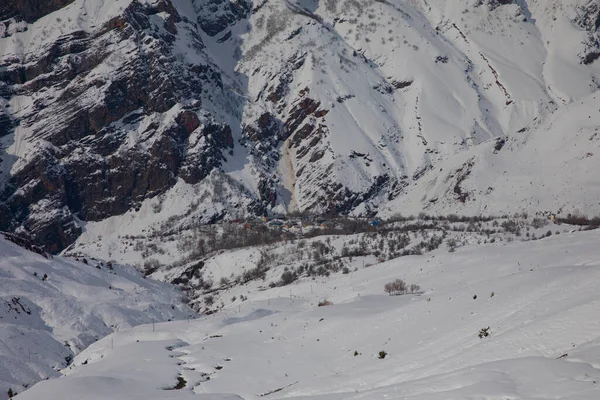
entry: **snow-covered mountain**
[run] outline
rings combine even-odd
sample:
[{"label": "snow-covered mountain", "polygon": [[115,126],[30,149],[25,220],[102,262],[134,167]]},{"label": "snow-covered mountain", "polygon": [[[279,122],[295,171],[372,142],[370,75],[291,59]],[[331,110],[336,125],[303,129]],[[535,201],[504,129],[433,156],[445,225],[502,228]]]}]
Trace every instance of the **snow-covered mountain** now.
[{"label": "snow-covered mountain", "polygon": [[0,217],[0,229],[29,233],[53,252],[66,248],[85,230],[85,221],[104,222],[115,216],[151,211],[158,222],[203,223],[255,214],[299,211],[389,215],[399,212],[488,214],[518,211],[596,214],[600,211],[597,171],[599,151],[600,9],[596,0],[113,0],[9,0],[0,7]]},{"label": "snow-covered mountain", "polygon": [[61,376],[60,371],[69,365],[74,356],[91,344],[111,333],[142,324],[187,318],[195,314],[181,302],[182,293],[173,286],[146,279],[133,268],[120,265],[110,265],[91,259],[72,259],[50,256],[26,241],[0,233],[0,398],[4,400],[9,389],[19,392],[41,380]]},{"label": "snow-covered mountain", "polygon": [[[600,305],[597,287],[600,271],[598,250],[599,230],[588,232],[565,233],[529,243],[498,242],[480,246],[467,245],[450,254],[445,248],[426,255],[403,257],[363,268],[358,260],[348,273],[332,274],[330,278],[302,279],[287,286],[257,291],[257,282],[232,287],[226,295],[236,298],[217,314],[195,320],[157,324],[155,332],[147,325],[116,333],[97,342],[79,354],[61,379],[43,381],[18,396],[17,400],[110,399],[319,399],[323,400],[356,399],[462,400],[467,399],[516,399],[597,400],[600,392]],[[384,284],[399,278],[422,287],[417,293],[391,296],[384,293]],[[231,258],[220,258],[223,270],[239,270]]]}]

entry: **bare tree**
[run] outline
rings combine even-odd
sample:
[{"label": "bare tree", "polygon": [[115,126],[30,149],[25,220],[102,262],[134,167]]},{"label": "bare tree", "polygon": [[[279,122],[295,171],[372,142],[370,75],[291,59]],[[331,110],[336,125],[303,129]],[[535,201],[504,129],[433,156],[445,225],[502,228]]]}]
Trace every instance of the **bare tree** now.
[{"label": "bare tree", "polygon": [[385,292],[389,294],[390,295],[398,295],[406,293],[407,289],[407,287],[406,282],[401,279],[396,279],[395,281],[387,283],[384,287]]},{"label": "bare tree", "polygon": [[415,284],[411,284],[409,288],[409,292],[412,293],[419,293],[421,291],[421,287],[420,286]]}]

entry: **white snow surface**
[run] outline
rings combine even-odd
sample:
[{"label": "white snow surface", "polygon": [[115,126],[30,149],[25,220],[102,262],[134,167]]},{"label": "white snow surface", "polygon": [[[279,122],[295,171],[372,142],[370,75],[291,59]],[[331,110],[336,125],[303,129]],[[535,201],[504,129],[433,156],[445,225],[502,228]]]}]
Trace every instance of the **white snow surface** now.
[{"label": "white snow surface", "polygon": [[[95,343],[77,356],[62,378],[41,382],[17,397],[21,400],[106,399],[254,399],[262,396],[271,399],[398,399],[425,400],[482,399],[597,400],[600,396],[600,296],[596,284],[600,278],[599,231],[565,233],[540,240],[461,247],[454,253],[438,250],[423,256],[402,257],[327,279],[301,280],[291,285],[260,291],[253,285],[232,287],[226,295],[239,297],[220,313],[194,320],[140,326],[115,333]],[[421,285],[422,294],[389,296],[383,292],[384,284],[397,278]],[[478,330],[489,327],[491,332],[488,338],[478,338]],[[334,304],[323,308],[316,305],[325,298]],[[377,358],[380,351],[388,353],[384,359]],[[179,376],[183,387],[175,391]],[[226,254],[218,262],[227,263]],[[241,293],[249,298],[240,302]]]},{"label": "white snow surface", "polygon": [[[4,399],[9,388],[18,392],[40,380],[60,375],[59,371],[67,365],[64,358],[73,356],[97,340],[111,333],[138,325],[175,319],[184,319],[195,313],[181,303],[182,293],[173,286],[146,279],[132,267],[114,265],[112,271],[105,264],[96,269],[97,262],[88,258],[88,263],[62,257],[46,258],[39,254],[28,251],[8,241],[0,233],[0,398]],[[42,280],[44,275],[48,276],[48,280]]]}]

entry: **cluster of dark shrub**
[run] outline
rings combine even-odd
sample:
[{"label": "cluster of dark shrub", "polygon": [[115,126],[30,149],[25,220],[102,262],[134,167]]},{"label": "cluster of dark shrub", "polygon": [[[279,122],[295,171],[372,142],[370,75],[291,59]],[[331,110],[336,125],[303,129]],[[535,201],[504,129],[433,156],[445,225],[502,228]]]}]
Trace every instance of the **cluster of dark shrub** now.
[{"label": "cluster of dark shrub", "polygon": [[384,285],[384,291],[390,295],[414,294],[421,293],[421,287],[415,284],[407,285],[405,281],[401,279],[397,279]]},{"label": "cluster of dark shrub", "polygon": [[572,215],[568,215],[567,217],[559,218],[555,219],[557,223],[561,223],[578,226],[585,227],[589,229],[596,229],[600,227],[600,217],[588,218],[584,216]]},{"label": "cluster of dark shrub", "polygon": [[[259,224],[251,225],[223,223],[218,230],[216,226],[205,227],[195,235],[186,239],[187,250],[191,250],[191,256],[171,266],[183,265],[195,259],[204,258],[217,251],[250,246],[264,246],[257,264],[237,275],[222,279],[215,288],[212,281],[203,279],[201,270],[203,263],[196,263],[186,269],[186,273],[176,281],[185,289],[200,290],[203,295],[256,280],[265,280],[269,270],[280,265],[287,265],[282,274],[269,283],[270,287],[289,285],[302,277],[327,277],[334,273],[349,274],[354,257],[374,257],[376,263],[404,256],[418,255],[438,249],[445,242],[450,252],[469,243],[493,243],[498,240],[512,241],[514,237],[520,237],[524,240],[533,240],[553,235],[551,229],[540,235],[539,230],[551,224],[550,219],[544,216],[529,219],[526,214],[498,217],[470,217],[453,215],[441,216],[430,216],[421,213],[418,217],[396,216],[376,224],[366,219],[360,219],[329,217],[322,227],[315,227],[303,238],[282,234],[282,231]],[[556,219],[556,223],[580,224],[587,229],[600,224],[600,218],[590,219],[578,217],[569,219]],[[406,287],[390,287],[389,294],[399,294],[420,291],[416,284]],[[146,272],[154,272],[160,265],[156,260],[147,260],[144,268]],[[285,252],[280,252],[281,247],[270,246],[286,240]],[[363,233],[344,240],[340,243],[340,236]],[[313,238],[321,235],[332,235],[322,240]],[[338,244],[332,246],[332,239],[338,240]],[[367,267],[371,264],[363,262],[363,266]]]}]

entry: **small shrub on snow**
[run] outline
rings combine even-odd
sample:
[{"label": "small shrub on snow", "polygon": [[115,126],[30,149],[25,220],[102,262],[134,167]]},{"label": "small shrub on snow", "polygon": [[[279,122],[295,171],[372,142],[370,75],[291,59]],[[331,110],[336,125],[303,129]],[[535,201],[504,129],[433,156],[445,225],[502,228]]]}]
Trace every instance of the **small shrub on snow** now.
[{"label": "small shrub on snow", "polygon": [[256,267],[245,271],[242,275],[242,282],[245,283],[252,281],[252,280],[265,279],[266,275],[266,271],[267,272],[269,268],[262,265],[257,265]]},{"label": "small shrub on snow", "polygon": [[546,219],[540,218],[534,218],[532,221],[532,227],[536,229],[538,229],[544,227],[548,223]]},{"label": "small shrub on snow", "polygon": [[456,240],[454,239],[449,239],[447,242],[448,251],[452,253],[453,252],[456,250],[457,244]]},{"label": "small shrub on snow", "polygon": [[409,287],[409,292],[413,294],[415,293],[419,293],[421,291],[421,287],[420,286],[415,284],[411,284]]},{"label": "small shrub on snow", "polygon": [[488,328],[483,328],[479,330],[478,336],[480,339],[489,337],[491,333],[490,331],[490,327],[486,327]]},{"label": "small shrub on snow", "polygon": [[183,389],[186,386],[187,382],[182,376],[178,376],[180,377],[177,377],[178,382],[174,388],[172,389],[177,390]]},{"label": "small shrub on snow", "polygon": [[283,286],[288,285],[295,281],[296,279],[296,277],[294,273],[288,270],[288,271],[283,272],[281,276],[281,283]]},{"label": "small shrub on snow", "polygon": [[151,274],[155,272],[162,266],[160,262],[156,259],[152,258],[145,261],[143,267],[143,272],[145,276],[151,275]]},{"label": "small shrub on snow", "polygon": [[386,357],[388,353],[383,350],[378,353],[378,358],[380,359],[384,359]]},{"label": "small shrub on snow", "polygon": [[501,225],[504,230],[517,236],[520,236],[520,227],[518,221],[514,220],[506,220],[508,221],[504,221]]},{"label": "small shrub on snow", "polygon": [[213,285],[213,281],[210,279],[205,280],[207,281],[202,281],[201,285],[204,290],[209,290],[211,289]]},{"label": "small shrub on snow", "polygon": [[329,306],[334,304],[326,299],[323,299],[325,300],[319,302],[318,305],[318,307]]}]

